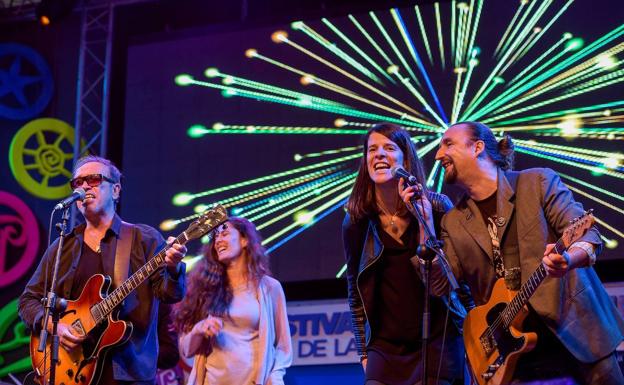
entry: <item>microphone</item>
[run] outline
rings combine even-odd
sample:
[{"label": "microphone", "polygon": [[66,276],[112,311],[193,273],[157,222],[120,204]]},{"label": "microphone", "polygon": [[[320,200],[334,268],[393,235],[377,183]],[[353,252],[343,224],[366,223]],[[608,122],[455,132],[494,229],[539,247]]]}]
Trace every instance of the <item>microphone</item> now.
[{"label": "microphone", "polygon": [[72,205],[75,201],[80,200],[84,200],[86,193],[86,191],[82,188],[76,188],[71,195],[58,203],[54,208],[54,210],[66,209],[68,207]]},{"label": "microphone", "polygon": [[409,185],[414,186],[420,186],[415,176],[409,174],[406,170],[399,166],[396,166],[391,169],[391,173],[393,177],[397,179],[402,178],[403,178],[405,182]]}]

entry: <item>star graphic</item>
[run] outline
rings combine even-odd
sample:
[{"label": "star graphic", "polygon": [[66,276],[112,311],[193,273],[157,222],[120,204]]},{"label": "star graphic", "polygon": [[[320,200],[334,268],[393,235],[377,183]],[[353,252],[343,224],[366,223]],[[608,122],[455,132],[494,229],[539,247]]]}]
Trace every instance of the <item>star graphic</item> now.
[{"label": "star graphic", "polygon": [[8,71],[0,69],[0,98],[8,94],[13,94],[18,101],[22,106],[26,106],[28,102],[25,95],[24,89],[29,85],[43,80],[41,76],[33,76],[21,75],[21,57],[16,56],[11,65]]}]

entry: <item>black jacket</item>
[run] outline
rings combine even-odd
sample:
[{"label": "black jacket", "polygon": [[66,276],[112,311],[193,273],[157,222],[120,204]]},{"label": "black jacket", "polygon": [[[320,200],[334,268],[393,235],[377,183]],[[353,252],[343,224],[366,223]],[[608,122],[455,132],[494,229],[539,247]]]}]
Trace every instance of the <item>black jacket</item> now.
[{"label": "black jacket", "polygon": [[[370,219],[353,222],[348,214],[344,218],[342,230],[345,254],[347,265],[348,300],[351,312],[352,325],[357,351],[360,356],[366,356],[366,347],[370,341],[371,333],[369,320],[367,313],[372,314],[374,305],[375,281],[372,274],[362,274],[374,266],[381,256],[384,247],[380,239],[375,222]],[[429,191],[427,196],[432,204],[436,231],[439,231],[439,226],[442,216],[454,206],[446,195]],[[465,310],[451,306],[454,321],[460,329]]]}]

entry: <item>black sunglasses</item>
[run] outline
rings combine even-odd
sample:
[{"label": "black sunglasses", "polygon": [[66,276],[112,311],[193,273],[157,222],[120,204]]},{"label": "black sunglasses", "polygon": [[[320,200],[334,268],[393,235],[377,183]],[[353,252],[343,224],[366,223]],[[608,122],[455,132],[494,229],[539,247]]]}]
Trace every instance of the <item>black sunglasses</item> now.
[{"label": "black sunglasses", "polygon": [[115,181],[101,174],[92,174],[83,176],[71,179],[70,182],[71,189],[75,189],[82,186],[85,180],[90,187],[95,187],[100,185],[103,181],[107,181],[111,183],[116,183]]}]

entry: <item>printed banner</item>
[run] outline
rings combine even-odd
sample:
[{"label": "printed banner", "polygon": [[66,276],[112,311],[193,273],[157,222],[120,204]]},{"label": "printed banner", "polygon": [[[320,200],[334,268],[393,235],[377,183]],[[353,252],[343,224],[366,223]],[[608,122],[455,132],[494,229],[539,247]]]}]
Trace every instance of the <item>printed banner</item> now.
[{"label": "printed banner", "polygon": [[359,362],[353,334],[351,328],[351,317],[346,300],[292,302],[288,302],[288,313],[294,357],[293,365],[311,365],[353,363]]}]

